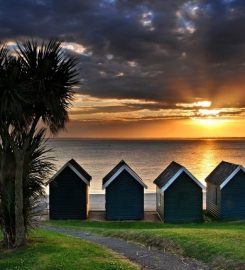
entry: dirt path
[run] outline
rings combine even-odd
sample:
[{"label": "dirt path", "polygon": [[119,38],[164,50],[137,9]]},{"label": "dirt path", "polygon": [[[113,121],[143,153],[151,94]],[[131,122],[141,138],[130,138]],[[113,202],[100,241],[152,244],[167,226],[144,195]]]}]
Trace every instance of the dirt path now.
[{"label": "dirt path", "polygon": [[155,249],[150,249],[142,245],[126,241],[118,238],[112,237],[108,237],[92,234],[90,233],[72,229],[45,225],[41,228],[48,230],[64,234],[70,236],[93,242],[104,246],[112,250],[117,253],[126,257],[130,260],[142,266],[142,269],[161,270],[205,270],[210,269],[199,262],[189,259],[181,258],[175,255],[171,254]]}]

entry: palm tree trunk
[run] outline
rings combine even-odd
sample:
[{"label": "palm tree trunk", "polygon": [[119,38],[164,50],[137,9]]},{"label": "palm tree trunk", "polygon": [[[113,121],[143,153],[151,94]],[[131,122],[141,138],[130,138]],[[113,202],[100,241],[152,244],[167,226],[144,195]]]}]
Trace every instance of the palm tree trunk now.
[{"label": "palm tree trunk", "polygon": [[23,151],[16,150],[15,155],[16,162],[15,181],[15,246],[18,247],[26,244],[26,234],[24,222],[23,207],[23,176],[24,158]]},{"label": "palm tree trunk", "polygon": [[8,248],[9,244],[8,243],[8,237],[6,229],[6,226],[4,220],[4,209],[3,211],[4,203],[4,196],[3,192],[4,178],[4,171],[5,161],[5,157],[3,149],[1,149],[0,156],[0,195],[1,201],[0,205],[1,209],[0,210],[1,224],[3,235],[3,246]]},{"label": "palm tree trunk", "polygon": [[7,205],[6,193],[3,188],[5,183],[5,173],[4,173],[6,170],[6,152],[2,149],[1,153],[0,154],[0,199],[1,197],[0,209],[1,225],[3,236],[3,247],[6,248],[13,248],[14,246],[13,244],[14,236],[12,232],[12,228],[11,228],[10,224],[7,224],[6,211],[7,207],[6,203]]}]

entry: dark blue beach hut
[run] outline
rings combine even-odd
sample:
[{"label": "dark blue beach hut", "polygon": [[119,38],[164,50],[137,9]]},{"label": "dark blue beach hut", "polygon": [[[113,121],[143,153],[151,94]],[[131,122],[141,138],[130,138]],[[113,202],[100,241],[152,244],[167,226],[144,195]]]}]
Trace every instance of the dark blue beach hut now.
[{"label": "dark blue beach hut", "polygon": [[144,218],[144,188],[147,188],[140,177],[122,160],[119,164],[114,167],[103,179],[103,189],[105,189],[105,198],[106,202],[105,206],[106,210],[106,220],[140,220]]},{"label": "dark blue beach hut", "polygon": [[211,173],[206,179],[207,185],[207,209],[210,214],[218,218],[225,219],[245,219],[245,169],[240,165],[222,161]]},{"label": "dark blue beach hut", "polygon": [[91,177],[74,159],[71,159],[52,177],[48,183],[49,185],[49,207],[50,219],[86,219],[88,211],[87,207],[88,203],[88,187],[90,183]]},{"label": "dark blue beach hut", "polygon": [[202,214],[203,192],[204,186],[183,166],[175,162],[173,162],[153,181],[156,185],[156,201],[157,205],[156,208],[159,215],[163,222],[168,222],[172,223],[185,222],[196,222],[201,221],[203,217]]}]

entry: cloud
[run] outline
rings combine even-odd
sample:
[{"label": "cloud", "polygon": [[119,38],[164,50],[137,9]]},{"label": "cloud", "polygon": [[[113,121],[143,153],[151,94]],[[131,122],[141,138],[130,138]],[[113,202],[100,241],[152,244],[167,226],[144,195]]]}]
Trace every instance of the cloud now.
[{"label": "cloud", "polygon": [[192,119],[207,118],[228,120],[229,119],[240,119],[245,117],[245,108],[218,108],[212,107],[212,103],[207,101],[198,101],[191,103],[178,103],[174,104],[162,103],[138,99],[110,99],[90,97],[91,96],[77,94],[69,113],[71,120],[83,122],[96,122],[100,121],[104,122],[113,121],[139,121],[162,120],[173,119],[171,120],[184,119]]},{"label": "cloud", "polygon": [[[116,109],[134,112],[134,110],[152,110],[153,115],[155,111],[172,109],[177,111],[176,104],[181,103],[191,104],[198,100],[211,101],[214,109],[233,107],[238,108],[245,108],[244,86],[245,82],[244,74],[245,70],[245,37],[242,31],[245,27],[245,2],[241,0],[226,1],[222,0],[198,0],[156,1],[138,0],[134,1],[124,0],[93,0],[89,1],[81,0],[21,0],[0,0],[0,36],[2,40],[11,42],[17,39],[58,37],[63,40],[63,47],[79,56],[79,63],[81,78],[79,93],[103,99],[135,99],[152,101],[156,104],[127,104],[113,107],[104,106],[103,112],[110,112]],[[98,111],[97,107],[92,110]]]}]

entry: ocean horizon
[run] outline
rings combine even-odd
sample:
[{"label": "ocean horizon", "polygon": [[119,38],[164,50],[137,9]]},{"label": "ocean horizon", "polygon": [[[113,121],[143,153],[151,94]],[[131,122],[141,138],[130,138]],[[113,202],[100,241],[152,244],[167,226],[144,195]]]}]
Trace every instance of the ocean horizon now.
[{"label": "ocean horizon", "polygon": [[112,140],[117,141],[177,141],[184,141],[189,140],[187,141],[196,140],[220,140],[229,141],[238,140],[245,141],[245,137],[166,137],[154,138],[146,137],[148,138],[137,137],[133,138],[129,137],[128,138],[108,137],[60,137],[46,137],[47,139],[52,141],[53,139],[54,141],[61,140],[75,140],[88,141],[95,140],[108,141]]}]

